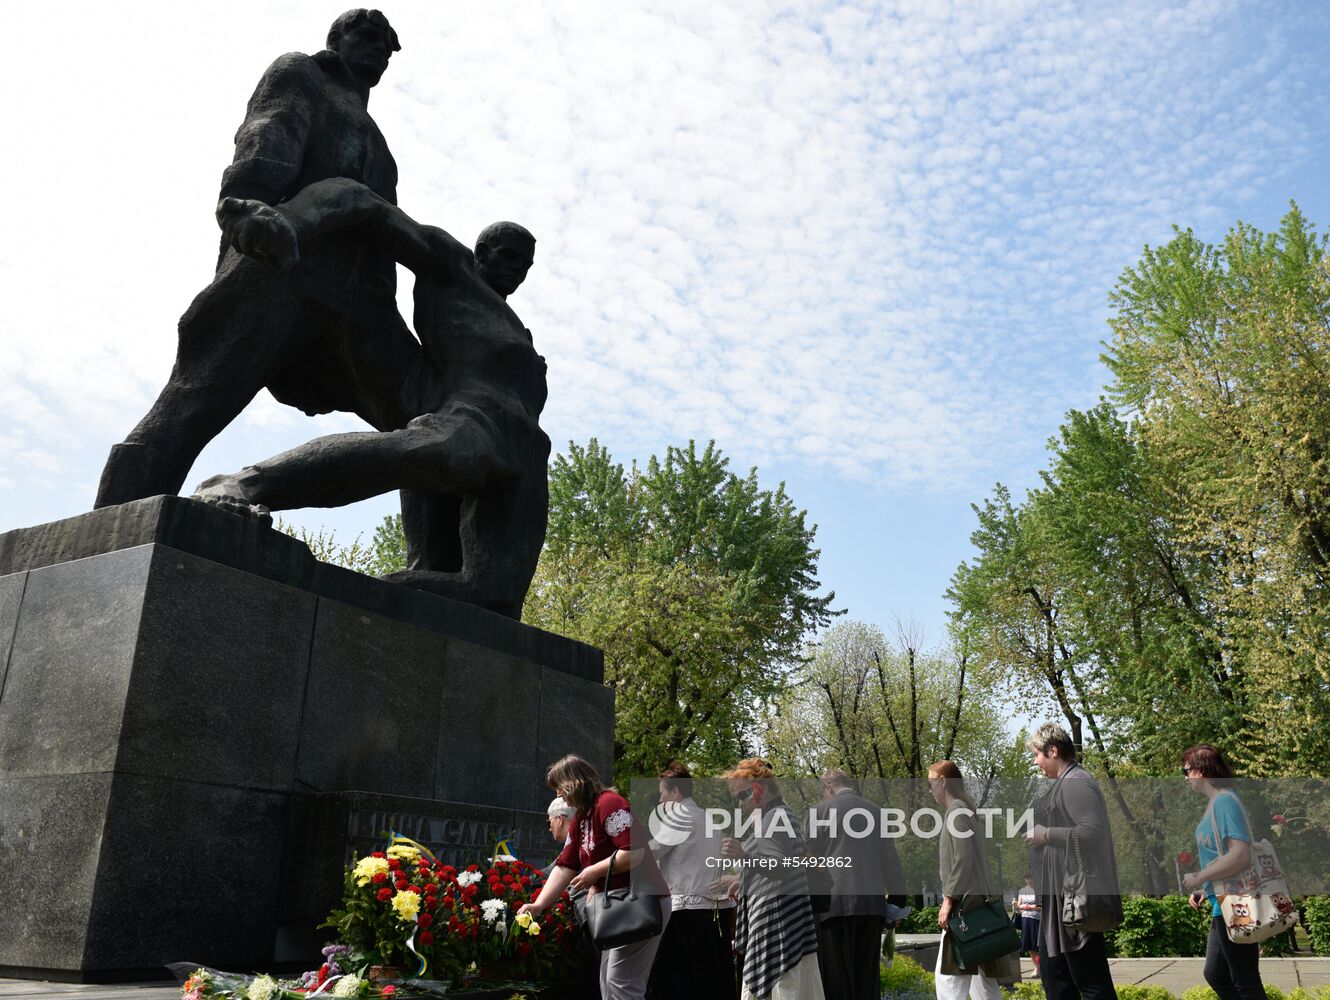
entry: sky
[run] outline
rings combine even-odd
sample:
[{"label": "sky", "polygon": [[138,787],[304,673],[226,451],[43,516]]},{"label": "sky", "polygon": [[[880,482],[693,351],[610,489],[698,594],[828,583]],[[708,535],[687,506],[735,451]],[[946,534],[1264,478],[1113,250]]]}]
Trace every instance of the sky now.
[{"label": "sky", "polygon": [[[1019,492],[1035,483],[1063,413],[1095,404],[1108,375],[1099,361],[1111,288],[1121,270],[1179,226],[1216,241],[1237,219],[1272,229],[1293,198],[1314,222],[1328,222],[1326,93],[1330,92],[1330,5],[1304,2],[760,2],[493,2],[483,5],[398,2],[384,9],[403,41],[369,105],[399,164],[401,207],[469,243],[487,222],[513,218],[537,235],[536,266],[511,301],[548,361],[550,396],[541,422],[558,450],[596,436],[623,463],[714,438],[739,474],[756,465],[763,486],[781,483],[817,527],[821,580],[851,617],[884,626],[913,621],[933,644],[945,641],[947,580],[970,549],[974,504],[1002,481]],[[212,210],[247,98],[268,62],[285,51],[317,52],[339,7],[304,2],[200,4],[143,2],[127,5],[49,2],[23,7],[23,35],[0,71],[10,103],[0,185],[7,197],[0,243],[0,531],[75,515],[90,508],[105,455],[144,414],[172,367],[177,317],[210,279],[218,241]],[[319,434],[363,428],[350,414],[309,418],[263,394],[201,454],[188,483],[254,462]],[[286,519],[349,542],[396,508],[391,495],[337,510],[296,511]],[[400,296],[409,317],[410,274],[402,274]]]}]

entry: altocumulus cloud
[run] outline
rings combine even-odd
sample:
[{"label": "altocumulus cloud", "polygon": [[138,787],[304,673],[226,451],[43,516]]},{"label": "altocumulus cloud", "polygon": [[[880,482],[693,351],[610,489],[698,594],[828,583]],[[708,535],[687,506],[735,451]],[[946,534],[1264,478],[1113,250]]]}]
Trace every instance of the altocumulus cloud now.
[{"label": "altocumulus cloud", "polygon": [[[370,104],[400,163],[402,207],[468,241],[490,220],[512,217],[538,235],[537,268],[513,301],[551,365],[546,425],[556,443],[595,434],[626,458],[690,438],[715,438],[748,461],[798,463],[845,480],[903,490],[974,489],[1040,444],[1065,408],[1093,399],[1106,290],[1143,242],[1168,238],[1169,224],[1224,225],[1244,203],[1304,164],[1324,66],[1299,46],[1293,6],[1285,19],[1227,3],[1007,4],[686,2],[394,4],[386,9],[405,43]],[[4,191],[26,191],[0,247],[7,308],[0,368],[5,478],[61,482],[89,492],[102,456],[143,411],[170,366],[176,317],[207,279],[215,248],[210,206],[246,96],[264,65],[282,50],[317,48],[332,12],[322,3],[196,11],[182,5],[98,11],[43,5],[37,36],[58,40],[61,72],[52,74],[52,49],[33,46],[5,71],[47,85],[17,88],[22,133],[35,137],[32,154],[0,165]],[[317,425],[263,397],[243,421],[243,462],[308,437]],[[352,417],[331,417],[318,430],[354,428]]]}]

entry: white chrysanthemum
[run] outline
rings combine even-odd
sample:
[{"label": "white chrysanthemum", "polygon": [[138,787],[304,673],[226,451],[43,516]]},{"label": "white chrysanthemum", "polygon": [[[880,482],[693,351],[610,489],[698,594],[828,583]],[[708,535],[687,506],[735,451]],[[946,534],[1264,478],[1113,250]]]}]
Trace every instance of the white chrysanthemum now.
[{"label": "white chrysanthemum", "polygon": [[355,997],[359,992],[363,981],[355,974],[348,974],[339,979],[334,985],[331,991],[334,997],[343,998]]},{"label": "white chrysanthemum", "polygon": [[267,974],[256,977],[250,984],[246,992],[247,1000],[270,1000],[277,991],[277,983]]},{"label": "white chrysanthemum", "polygon": [[498,922],[507,910],[507,905],[503,900],[497,899],[488,899],[481,902],[482,918],[489,922],[494,923]]},{"label": "white chrysanthemum", "polygon": [[457,875],[457,881],[460,886],[466,887],[477,884],[483,880],[483,876],[481,872],[463,871]]}]

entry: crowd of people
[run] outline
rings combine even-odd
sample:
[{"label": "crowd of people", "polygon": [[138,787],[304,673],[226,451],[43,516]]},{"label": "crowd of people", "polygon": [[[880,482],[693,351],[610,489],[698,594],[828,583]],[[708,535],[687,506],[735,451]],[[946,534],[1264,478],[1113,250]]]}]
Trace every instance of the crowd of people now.
[{"label": "crowd of people", "polygon": [[[846,773],[832,769],[821,776],[820,796],[802,823],[785,800],[770,763],[757,757],[741,761],[722,777],[738,812],[765,820],[748,826],[742,838],[726,837],[705,823],[688,769],[675,761],[659,773],[659,799],[689,837],[634,838],[632,806],[583,759],[572,754],[551,765],[546,779],[557,796],[548,808],[551,834],[564,845],[538,898],[523,908],[538,915],[568,889],[579,899],[630,884],[659,898],[659,933],[597,952],[587,945],[587,970],[604,1000],[688,997],[709,1000],[878,1000],[882,933],[893,926],[905,898],[904,874],[891,837],[851,835],[835,817],[874,811]],[[1035,805],[1035,823],[1025,836],[1033,864],[1014,903],[1019,935],[1008,952],[975,964],[959,961],[957,938],[978,906],[1002,906],[987,852],[986,831],[956,763],[942,759],[928,768],[928,786],[945,819],[939,833],[940,937],[934,976],[938,1000],[1000,1000],[1000,984],[1019,979],[1018,952],[1030,952],[1048,1000],[1116,1000],[1103,932],[1122,920],[1122,906],[1106,800],[1094,777],[1080,764],[1072,738],[1063,727],[1051,722],[1037,728],[1027,744],[1033,763],[1052,785]],[[1264,995],[1258,967],[1259,945],[1231,941],[1215,890],[1251,865],[1252,829],[1232,787],[1233,771],[1218,748],[1198,744],[1182,754],[1183,775],[1208,804],[1196,829],[1199,869],[1183,879],[1193,906],[1213,912],[1204,973],[1220,1000],[1260,1000]],[[785,859],[848,858],[840,867],[780,863]],[[705,859],[728,858],[733,872],[718,876]],[[1073,892],[1066,877],[1079,871],[1087,879]]]}]

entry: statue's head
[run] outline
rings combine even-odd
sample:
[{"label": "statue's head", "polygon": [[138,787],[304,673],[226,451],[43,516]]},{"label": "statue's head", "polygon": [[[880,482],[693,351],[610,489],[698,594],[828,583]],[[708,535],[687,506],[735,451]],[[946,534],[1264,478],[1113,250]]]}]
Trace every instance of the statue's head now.
[{"label": "statue's head", "polygon": [[535,239],[527,229],[513,222],[501,221],[487,226],[478,236],[474,253],[477,270],[480,276],[496,293],[506,298],[522,284],[533,262]]},{"label": "statue's head", "polygon": [[359,8],[345,12],[334,21],[327,36],[326,47],[337,54],[353,75],[371,87],[377,84],[387,66],[391,54],[401,49],[397,35],[384,15],[378,10]]}]

